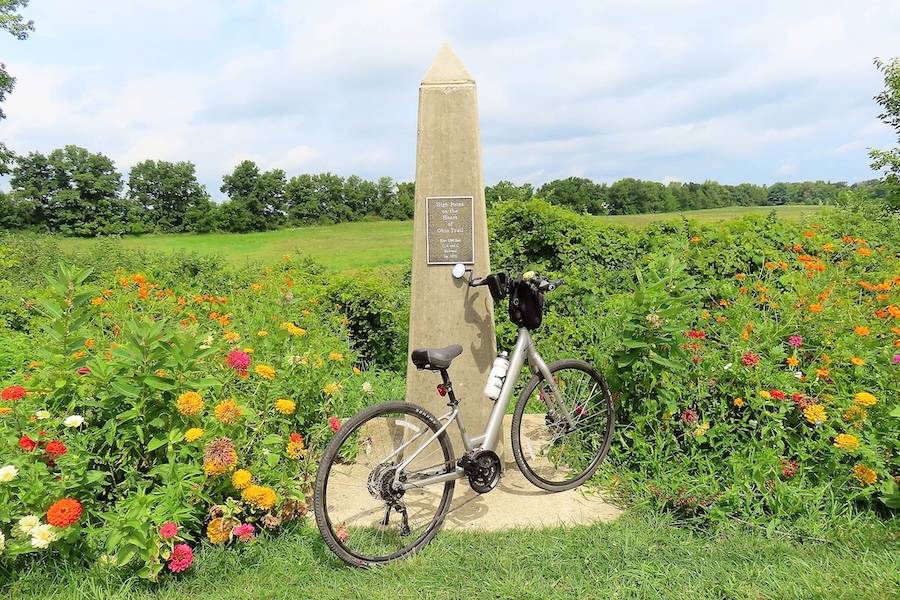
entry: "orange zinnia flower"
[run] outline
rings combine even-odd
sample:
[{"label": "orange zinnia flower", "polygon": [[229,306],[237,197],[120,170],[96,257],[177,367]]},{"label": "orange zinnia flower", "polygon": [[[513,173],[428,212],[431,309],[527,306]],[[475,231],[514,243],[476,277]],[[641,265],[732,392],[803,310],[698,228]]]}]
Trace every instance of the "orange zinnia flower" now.
[{"label": "orange zinnia flower", "polygon": [[51,505],[46,516],[48,524],[56,527],[63,528],[70,526],[78,520],[82,512],[82,505],[78,500],[71,498],[63,498]]}]

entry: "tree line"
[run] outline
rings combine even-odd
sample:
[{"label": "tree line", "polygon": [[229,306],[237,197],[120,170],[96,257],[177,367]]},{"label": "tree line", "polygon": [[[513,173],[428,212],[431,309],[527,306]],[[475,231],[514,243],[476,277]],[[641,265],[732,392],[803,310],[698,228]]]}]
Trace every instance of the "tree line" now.
[{"label": "tree line", "polygon": [[194,163],[146,160],[132,167],[126,181],[108,157],[73,145],[44,154],[37,152],[15,157],[11,172],[9,193],[0,192],[0,228],[33,230],[68,236],[92,236],[155,233],[204,233],[216,231],[242,233],[316,224],[330,224],[368,219],[406,220],[412,217],[415,187],[410,183],[396,183],[388,176],[372,182],[353,175],[346,178],[331,173],[298,175],[288,179],[282,169],[263,171],[252,161],[242,161],[231,174],[224,175],[221,190],[229,199],[218,205],[198,181]]},{"label": "tree line", "polygon": [[[0,228],[33,230],[68,236],[92,236],[155,233],[255,232],[281,228],[365,220],[403,220],[412,218],[415,193],[414,182],[395,182],[388,176],[371,182],[353,174],[347,178],[331,173],[297,175],[288,179],[283,169],[263,171],[252,161],[244,161],[223,178],[221,190],[228,198],[221,204],[215,203],[197,177],[194,163],[146,160],[133,166],[125,180],[109,157],[70,144],[47,155],[36,152],[14,158],[10,180],[10,193],[0,192]],[[878,180],[853,184],[823,182],[724,185],[715,182],[667,184],[627,178],[608,185],[577,176],[545,183],[536,190],[531,184],[517,185],[505,180],[484,189],[488,206],[507,200],[527,201],[534,196],[581,213],[618,215],[725,207],[794,204],[833,204],[842,191],[863,188],[874,197],[884,195]]]},{"label": "tree line", "polygon": [[745,183],[733,186],[710,181],[699,183],[672,182],[667,185],[657,182],[625,178],[608,185],[577,176],[549,182],[535,190],[531,184],[516,185],[506,180],[485,188],[485,195],[488,206],[501,201],[513,199],[523,201],[536,197],[581,213],[599,215],[642,214],[741,206],[775,206],[787,204],[834,204],[843,192],[864,190],[871,198],[882,198],[887,192],[879,180],[870,180],[849,185],[844,182],[778,182],[768,186]]}]

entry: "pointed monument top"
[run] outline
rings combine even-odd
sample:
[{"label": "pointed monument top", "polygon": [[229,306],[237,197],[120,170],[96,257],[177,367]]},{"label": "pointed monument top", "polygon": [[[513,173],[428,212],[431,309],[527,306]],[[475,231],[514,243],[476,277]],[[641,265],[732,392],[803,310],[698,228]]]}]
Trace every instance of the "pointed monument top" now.
[{"label": "pointed monument top", "polygon": [[423,85],[448,84],[448,83],[459,84],[474,84],[474,79],[448,44],[444,44],[439,53],[426,74],[422,82]]}]

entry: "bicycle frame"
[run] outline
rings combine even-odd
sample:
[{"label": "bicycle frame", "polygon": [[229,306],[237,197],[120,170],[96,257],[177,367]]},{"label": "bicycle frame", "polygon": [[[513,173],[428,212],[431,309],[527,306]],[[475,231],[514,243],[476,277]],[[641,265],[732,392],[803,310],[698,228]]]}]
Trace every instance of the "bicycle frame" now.
[{"label": "bicycle frame", "polygon": [[[434,433],[397,467],[394,484],[397,488],[408,490],[460,479],[466,476],[466,472],[458,464],[454,472],[429,474],[420,472],[424,477],[413,482],[399,480],[402,472],[423,450],[431,444],[455,422],[460,430],[465,452],[482,451],[495,451],[500,441],[503,420],[513,396],[516,385],[526,360],[532,375],[541,374],[549,384],[553,401],[560,413],[570,426],[574,427],[575,423],[560,396],[558,388],[546,363],[537,351],[535,344],[528,329],[520,326],[516,343],[509,357],[509,365],[500,394],[494,405],[483,433],[471,438],[459,409],[459,402],[450,404],[451,410],[437,419],[443,424],[436,433]],[[404,450],[413,439],[394,453],[395,455]]]}]

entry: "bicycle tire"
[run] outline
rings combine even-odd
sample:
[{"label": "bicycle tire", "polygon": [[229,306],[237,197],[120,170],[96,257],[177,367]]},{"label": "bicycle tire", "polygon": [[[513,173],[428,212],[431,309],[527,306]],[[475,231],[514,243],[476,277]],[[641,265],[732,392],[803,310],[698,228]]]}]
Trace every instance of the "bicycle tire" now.
[{"label": "bicycle tire", "polygon": [[565,359],[551,363],[548,368],[558,386],[566,408],[576,422],[574,429],[570,429],[560,411],[552,406],[547,383],[541,373],[534,376],[522,391],[514,409],[511,427],[511,439],[514,458],[522,474],[533,484],[548,491],[565,491],[579,486],[591,477],[607,454],[612,441],[615,422],[613,401],[605,378],[589,363],[574,359]]},{"label": "bicycle tire", "polygon": [[[437,418],[424,408],[407,402],[387,402],[364,409],[341,426],[327,446],[317,471],[313,502],[316,523],[325,542],[336,555],[349,564],[366,568],[395,561],[417,552],[430,542],[442,525],[452,499],[456,480],[401,492],[390,489],[394,477],[391,469],[427,441],[441,426]],[[412,482],[424,469],[451,472],[456,468],[452,446],[448,435],[444,432],[423,450],[401,474],[400,478]],[[404,521],[408,524],[409,533],[403,533]]]}]

